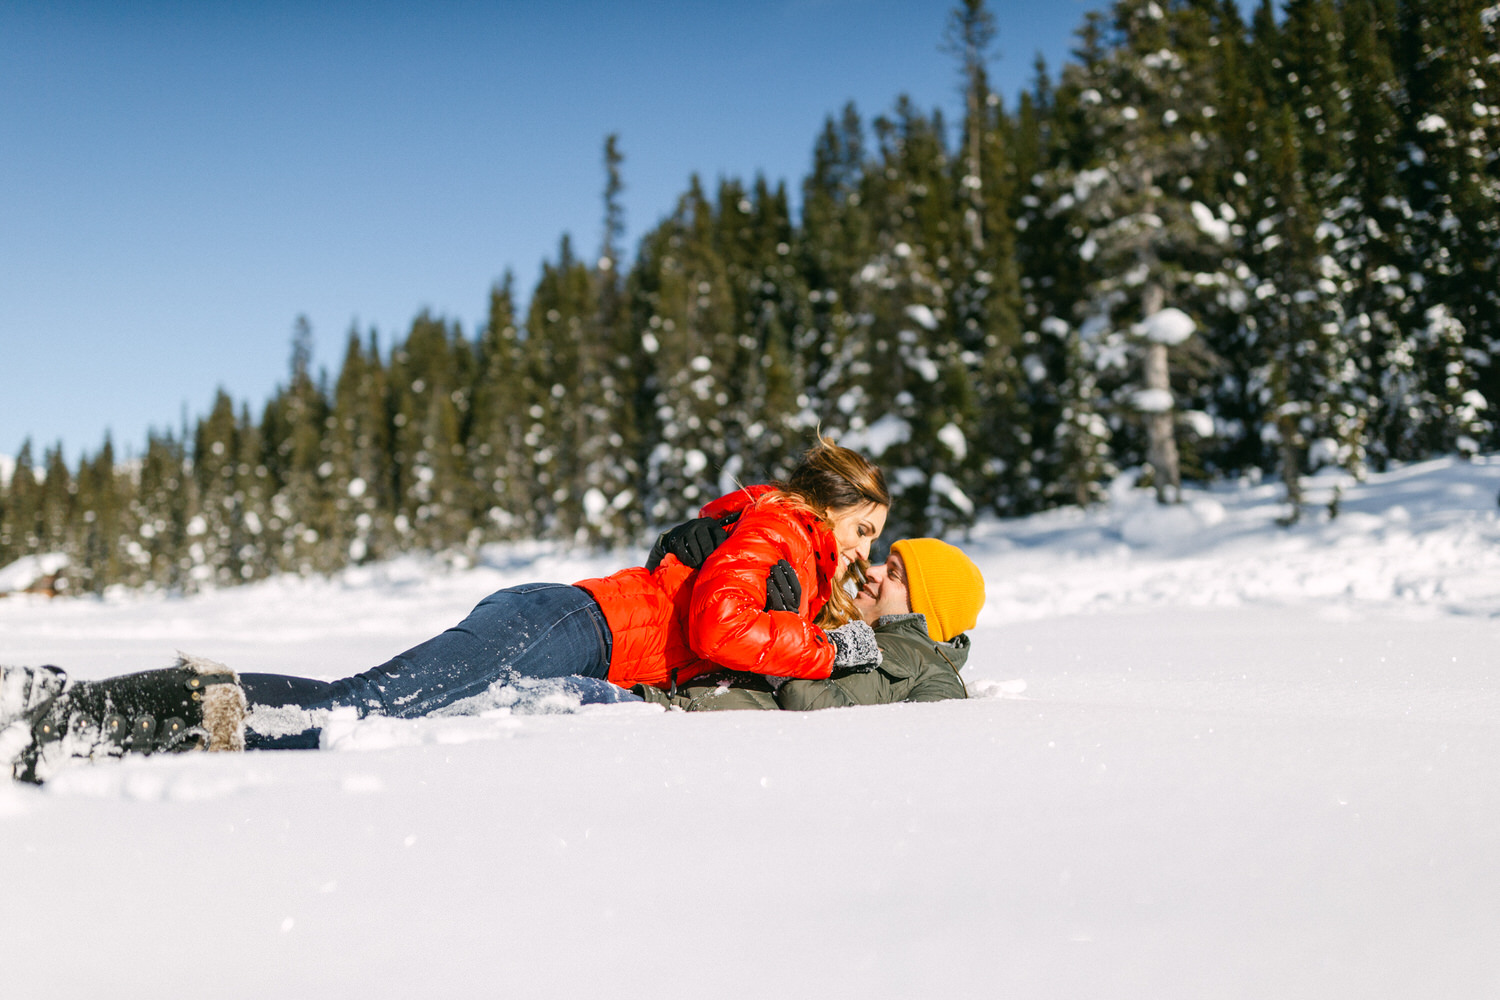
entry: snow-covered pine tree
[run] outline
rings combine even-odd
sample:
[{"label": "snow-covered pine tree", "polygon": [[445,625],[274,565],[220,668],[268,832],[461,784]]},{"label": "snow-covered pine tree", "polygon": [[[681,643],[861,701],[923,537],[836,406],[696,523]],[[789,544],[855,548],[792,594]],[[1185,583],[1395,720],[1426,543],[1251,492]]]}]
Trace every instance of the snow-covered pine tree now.
[{"label": "snow-covered pine tree", "polygon": [[244,511],[238,471],[238,427],[233,401],[221,388],[216,393],[209,415],[198,422],[193,435],[191,473],[194,489],[193,517],[188,521],[189,556],[193,563],[192,574],[197,582],[224,585],[241,581]]},{"label": "snow-covered pine tree", "polygon": [[953,289],[952,250],[962,231],[953,167],[940,114],[924,115],[905,97],[898,99],[893,117],[875,120],[879,158],[864,175],[860,201],[870,215],[875,237],[871,256],[854,276],[849,296],[856,324],[840,346],[838,380],[824,387],[835,408],[829,418],[849,431],[843,440],[885,468],[895,499],[889,523],[892,533],[939,533],[972,520],[975,505],[962,486],[977,423],[977,393],[958,346],[948,305]]},{"label": "snow-covered pine tree", "polygon": [[1115,384],[1141,406],[1146,432],[1146,449],[1159,501],[1176,501],[1180,485],[1171,384],[1168,380],[1167,344],[1149,338],[1134,340],[1129,333],[1166,306],[1188,305],[1201,294],[1195,288],[1224,264],[1224,253],[1203,218],[1204,210],[1196,187],[1212,161],[1217,134],[1213,129],[1215,81],[1209,46],[1212,24],[1203,8],[1179,1],[1118,0],[1111,9],[1111,43],[1077,68],[1078,103],[1089,130],[1094,160],[1073,174],[1072,190],[1062,192],[1060,210],[1076,210],[1088,229],[1078,252],[1096,268],[1083,305],[1083,329],[1100,368],[1124,371],[1132,353],[1149,381]]},{"label": "snow-covered pine tree", "polygon": [[268,543],[267,525],[271,517],[271,499],[274,493],[274,484],[265,460],[263,429],[252,417],[247,405],[242,404],[238,421],[237,473],[243,498],[243,522],[245,537],[239,548],[240,574],[244,580],[259,579],[275,571],[276,555]]},{"label": "snow-covered pine tree", "polygon": [[598,400],[589,398],[589,393],[598,391],[596,372],[597,346],[593,332],[598,313],[591,269],[578,259],[566,234],[560,243],[557,261],[544,263],[542,276],[532,296],[526,322],[526,346],[531,400],[528,411],[534,422],[526,442],[537,450],[533,453],[536,481],[543,490],[541,498],[546,515],[545,525],[554,536],[568,538],[587,532],[584,505],[584,469],[590,436],[599,433]]},{"label": "snow-covered pine tree", "polygon": [[648,523],[660,524],[681,519],[715,494],[728,458],[724,409],[729,403],[737,350],[733,299],[725,265],[716,248],[714,210],[695,175],[675,211],[643,239],[632,285],[632,310],[649,366],[641,386],[652,416],[645,436],[649,446],[644,477],[645,512]]},{"label": "snow-covered pine tree", "polygon": [[294,324],[289,383],[268,403],[262,423],[266,463],[274,490],[270,499],[270,517],[266,520],[267,542],[281,570],[301,573],[326,572],[343,564],[343,558],[327,554],[325,539],[332,514],[320,472],[325,462],[325,434],[329,408],[325,390],[312,376],[313,333],[306,316],[299,316]]},{"label": "snow-covered pine tree", "polygon": [[1247,254],[1252,272],[1253,301],[1245,321],[1256,333],[1260,364],[1251,382],[1263,405],[1262,439],[1277,452],[1276,462],[1287,492],[1290,522],[1301,516],[1300,476],[1306,468],[1343,461],[1338,383],[1350,366],[1341,334],[1342,318],[1336,287],[1325,269],[1326,249],[1316,207],[1304,186],[1298,143],[1298,126],[1292,107],[1284,103],[1261,130],[1255,187],[1264,193],[1261,211],[1253,213],[1255,240]]},{"label": "snow-covered pine tree", "polygon": [[534,477],[533,456],[540,446],[541,430],[533,430],[525,347],[516,323],[512,276],[509,272],[491,289],[488,319],[478,343],[478,375],[474,390],[470,439],[468,447],[475,484],[476,520],[490,537],[505,539],[536,537],[539,530],[537,484]]},{"label": "snow-covered pine tree", "polygon": [[127,529],[134,536],[125,545],[138,570],[128,582],[160,588],[179,589],[186,585],[191,564],[187,557],[187,527],[189,518],[185,449],[170,432],[163,434],[151,432],[140,465],[138,485],[126,519]]},{"label": "snow-covered pine tree", "polygon": [[988,508],[1010,513],[1033,506],[1035,490],[1028,472],[1031,462],[1031,388],[1022,354],[1035,366],[1046,366],[1023,344],[1020,316],[1022,310],[1013,207],[1017,177],[1010,150],[1013,127],[999,96],[989,88],[987,65],[995,32],[994,19],[983,0],[967,0],[950,14],[947,42],[949,51],[958,57],[966,110],[961,139],[962,155],[953,159],[954,189],[965,225],[946,251],[951,262],[947,278],[951,335],[933,345],[936,356],[952,367],[954,381],[962,380],[957,418],[941,428],[952,444],[963,441],[956,471],[958,486]]},{"label": "snow-covered pine tree", "polygon": [[737,181],[725,181],[718,196],[717,245],[728,275],[737,325],[735,371],[741,374],[730,386],[730,405],[725,417],[729,456],[720,474],[718,488],[725,492],[736,483],[776,479],[789,472],[808,430],[805,418],[805,366],[796,346],[811,324],[807,290],[793,264],[793,228],[785,186],[773,189],[759,176],[750,192],[744,191]]},{"label": "snow-covered pine tree", "polygon": [[93,457],[82,456],[76,478],[76,510],[68,552],[70,560],[70,579],[75,592],[102,593],[105,588],[117,581],[122,538],[121,517],[124,499],[121,487],[129,482],[116,472],[112,440],[106,435],[103,445]]},{"label": "snow-covered pine tree", "polygon": [[65,552],[73,516],[75,486],[71,472],[64,459],[61,443],[44,449],[43,474],[40,487],[39,530],[39,549],[43,552]]},{"label": "snow-covered pine tree", "polygon": [[1489,411],[1500,384],[1500,166],[1500,9],[1482,0],[1433,0],[1403,6],[1401,65],[1407,80],[1402,137],[1406,140],[1408,196],[1412,209],[1413,289],[1421,315],[1411,332],[1411,349],[1422,359],[1423,391],[1432,420],[1422,436],[1427,449],[1472,451],[1496,432]]},{"label": "snow-covered pine tree", "polygon": [[353,564],[377,558],[390,551],[393,540],[394,492],[391,473],[391,428],[384,367],[373,330],[367,343],[363,342],[357,329],[349,330],[344,359],[334,389],[327,461],[333,466],[326,482],[336,516],[330,527],[330,545]]},{"label": "snow-covered pine tree", "polygon": [[605,177],[603,234],[598,260],[590,270],[592,314],[584,317],[579,354],[579,415],[581,439],[575,490],[582,517],[574,536],[598,543],[604,541],[617,543],[630,538],[640,525],[636,488],[639,471],[634,458],[639,446],[636,439],[633,345],[619,264],[624,252],[619,245],[624,229],[620,167],[623,162],[616,135],[609,135],[604,146]]},{"label": "snow-covered pine tree", "polygon": [[1412,212],[1401,181],[1400,108],[1404,98],[1391,53],[1396,32],[1394,0],[1345,0],[1341,9],[1345,85],[1340,96],[1344,127],[1340,135],[1344,167],[1336,198],[1325,202],[1326,221],[1333,237],[1331,255],[1338,263],[1345,316],[1343,333],[1359,375],[1346,386],[1350,404],[1366,418],[1358,440],[1368,462],[1382,470],[1394,458],[1413,454],[1411,413],[1422,383],[1406,332],[1413,328],[1406,270],[1412,263],[1404,228]]},{"label": "snow-covered pine tree", "polygon": [[[1054,92],[1043,62],[1038,59],[1033,87],[1021,97],[1013,147],[1018,178],[1014,208],[1017,232],[1016,253],[1021,275],[1024,323],[1022,365],[1027,378],[1030,424],[1008,429],[1017,444],[1015,464],[996,470],[1017,484],[1008,504],[1002,499],[998,509],[1009,514],[1025,513],[1042,502],[1087,505],[1104,498],[1102,483],[1114,474],[1110,446],[1111,428],[1101,412],[1094,353],[1068,319],[1086,292],[1086,264],[1078,250],[1086,235],[1072,198],[1061,198],[1075,174],[1074,156],[1087,162],[1091,145],[1079,108],[1080,74],[1071,73]],[[1089,19],[1080,33],[1085,59],[1098,58],[1098,19]]]},{"label": "snow-covered pine tree", "polygon": [[18,558],[38,553],[40,544],[40,533],[38,526],[40,511],[40,486],[34,473],[35,463],[31,442],[28,437],[23,443],[16,457],[15,465],[3,494],[4,501],[0,508],[0,564],[8,564]]},{"label": "snow-covered pine tree", "polygon": [[404,343],[395,350],[388,374],[394,400],[394,450],[399,477],[397,528],[408,545],[432,551],[467,547],[471,542],[472,480],[467,471],[466,426],[474,377],[475,353],[460,328],[423,312],[414,320]]}]

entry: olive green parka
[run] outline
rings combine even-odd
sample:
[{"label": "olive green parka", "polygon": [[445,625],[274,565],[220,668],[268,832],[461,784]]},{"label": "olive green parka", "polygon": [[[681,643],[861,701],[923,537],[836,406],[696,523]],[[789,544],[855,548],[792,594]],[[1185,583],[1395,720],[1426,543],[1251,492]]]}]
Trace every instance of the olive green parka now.
[{"label": "olive green parka", "polygon": [[883,616],[873,626],[882,654],[882,663],[872,670],[843,673],[821,680],[789,679],[775,689],[763,675],[721,670],[699,676],[672,692],[639,684],[631,690],[648,701],[690,711],[772,709],[802,711],[838,707],[947,700],[968,697],[959,672],[967,661],[971,641],[963,633],[948,642],[936,642],[928,636],[924,617],[918,613]]}]

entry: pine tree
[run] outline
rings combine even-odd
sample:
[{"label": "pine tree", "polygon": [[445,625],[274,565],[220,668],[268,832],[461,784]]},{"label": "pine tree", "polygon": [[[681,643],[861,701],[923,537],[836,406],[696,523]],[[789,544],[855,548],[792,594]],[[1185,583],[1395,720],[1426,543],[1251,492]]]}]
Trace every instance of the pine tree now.
[{"label": "pine tree", "polygon": [[940,429],[958,466],[959,483],[986,505],[1005,512],[1026,509],[1034,502],[1030,468],[1032,401],[1022,351],[1033,372],[1046,364],[1024,345],[1021,330],[1021,290],[1012,207],[1018,181],[1009,149],[1013,128],[998,96],[989,88],[987,64],[995,33],[994,19],[982,0],[967,0],[950,14],[948,48],[959,57],[966,111],[957,189],[968,236],[948,250],[954,261],[948,312],[953,317],[952,334],[933,345],[949,373],[955,418]]},{"label": "pine tree", "polygon": [[738,482],[765,480],[787,474],[811,420],[805,393],[806,368],[797,350],[812,322],[807,290],[792,262],[794,233],[785,187],[772,188],[759,176],[749,192],[735,179],[723,181],[718,192],[714,241],[728,281],[736,333],[730,349],[730,369],[740,374],[726,386],[728,401],[721,418],[726,432],[725,463],[719,471],[716,489],[726,493]]},{"label": "pine tree", "polygon": [[854,277],[849,295],[858,321],[840,346],[838,381],[831,384],[836,419],[851,432],[848,441],[887,468],[896,500],[889,523],[893,532],[939,533],[973,518],[974,502],[960,487],[977,423],[976,396],[965,358],[960,356],[948,303],[953,289],[953,257],[962,229],[951,158],[946,147],[941,116],[923,114],[904,97],[898,100],[893,116],[875,120],[879,162],[865,173],[860,196],[875,230],[871,256]]},{"label": "pine tree", "polygon": [[134,536],[127,545],[127,552],[139,567],[132,580],[149,587],[177,590],[189,587],[192,564],[188,554],[189,495],[185,448],[171,433],[161,434],[153,432],[148,435],[146,451],[140,463],[139,481],[127,521]]},{"label": "pine tree", "polygon": [[344,359],[335,385],[327,447],[331,473],[326,479],[335,514],[329,541],[332,549],[356,564],[382,556],[392,547],[394,496],[391,480],[391,438],[384,367],[373,332],[367,346],[356,329],[349,330]]},{"label": "pine tree", "polygon": [[1338,452],[1341,429],[1335,387],[1350,369],[1339,338],[1341,313],[1321,261],[1325,259],[1317,208],[1304,183],[1297,122],[1290,107],[1284,105],[1269,127],[1262,130],[1259,189],[1266,192],[1264,212],[1254,219],[1257,241],[1249,254],[1256,280],[1249,322],[1256,324],[1262,361],[1255,378],[1265,412],[1263,439],[1277,447],[1277,465],[1287,492],[1291,521],[1301,514],[1300,476],[1305,468],[1344,458]]},{"label": "pine tree", "polygon": [[[1101,409],[1102,394],[1098,385],[1094,355],[1081,330],[1068,321],[1087,286],[1087,263],[1078,251],[1086,235],[1072,192],[1077,166],[1071,157],[1085,155],[1088,134],[1082,123],[1082,74],[1070,72],[1055,91],[1040,58],[1032,90],[1022,95],[1016,126],[1017,182],[1014,206],[1017,232],[1016,255],[1023,298],[1025,352],[1020,360],[1028,382],[1029,424],[1007,429],[1005,437],[1016,439],[1014,459],[999,471],[1012,481],[1012,500],[997,504],[1002,513],[1024,513],[1047,502],[1090,504],[1104,498],[1102,483],[1114,473],[1110,447],[1111,429]],[[1085,21],[1083,50],[1086,60],[1097,60],[1097,20]]]},{"label": "pine tree", "polygon": [[122,492],[114,464],[112,440],[107,436],[98,454],[91,459],[86,456],[80,460],[77,478],[77,509],[69,551],[73,587],[77,592],[101,593],[119,578],[120,541],[122,536]]},{"label": "pine tree", "polygon": [[0,509],[0,564],[6,565],[18,558],[37,553],[40,549],[42,532],[40,528],[41,506],[40,485],[36,480],[31,440],[27,439],[22,444],[4,496],[4,505]]},{"label": "pine tree", "polygon": [[40,505],[38,525],[40,552],[66,552],[74,513],[76,485],[64,459],[61,443],[45,449],[43,462],[44,472],[40,489]]},{"label": "pine tree", "polygon": [[586,537],[584,502],[584,471],[592,435],[597,432],[596,401],[587,395],[597,389],[598,344],[595,338],[597,311],[591,270],[576,257],[569,236],[561,239],[557,261],[544,263],[542,276],[532,297],[526,322],[528,369],[531,396],[530,413],[536,422],[528,441],[535,448],[536,483],[545,488],[543,526],[557,537],[571,537],[582,531]]},{"label": "pine tree", "polygon": [[1500,144],[1500,115],[1491,104],[1500,85],[1500,59],[1496,59],[1500,15],[1480,0],[1436,0],[1404,6],[1402,65],[1407,79],[1403,134],[1407,151],[1412,251],[1421,272],[1413,277],[1420,321],[1412,333],[1412,349],[1425,376],[1421,392],[1433,417],[1421,436],[1426,449],[1472,451],[1493,432],[1493,422],[1485,416],[1497,391],[1496,358],[1500,343],[1500,179],[1496,175]]},{"label": "pine tree", "polygon": [[1192,308],[1199,275],[1210,275],[1224,260],[1215,232],[1218,222],[1194,188],[1213,159],[1213,76],[1206,46],[1211,26],[1201,8],[1180,3],[1161,5],[1151,0],[1121,0],[1111,8],[1115,43],[1081,67],[1079,101],[1098,164],[1074,173],[1073,192],[1063,194],[1069,208],[1076,203],[1088,232],[1078,252],[1096,268],[1085,308],[1084,331],[1098,331],[1099,343],[1087,345],[1094,356],[1124,361],[1132,352],[1138,356],[1146,382],[1123,386],[1137,401],[1152,401],[1143,412],[1149,458],[1159,501],[1168,502],[1179,498],[1180,476],[1166,344],[1133,339],[1129,331],[1167,306]]},{"label": "pine tree", "polygon": [[619,264],[623,252],[618,244],[624,233],[624,217],[620,197],[624,187],[620,171],[624,159],[615,134],[606,138],[604,154],[605,174],[603,234],[598,260],[589,273],[590,287],[586,301],[594,306],[591,314],[582,317],[578,378],[580,451],[574,492],[582,515],[576,534],[592,542],[629,540],[640,524],[636,490],[640,471],[634,457],[639,447],[635,425],[636,375],[633,359],[638,344],[629,325]]},{"label": "pine tree", "polygon": [[855,277],[874,253],[874,227],[862,188],[866,170],[865,129],[854,104],[846,105],[838,121],[829,116],[816,143],[812,171],[803,184],[803,213],[797,250],[798,268],[808,289],[809,324],[793,345],[805,368],[806,409],[815,416],[833,412],[830,394],[842,380],[844,345],[853,334],[856,319],[851,297]]},{"label": "pine tree", "polygon": [[1404,221],[1412,212],[1399,178],[1401,161],[1399,144],[1401,89],[1390,50],[1395,29],[1394,0],[1346,0],[1343,6],[1344,52],[1348,81],[1344,99],[1347,128],[1344,153],[1347,175],[1340,197],[1327,216],[1336,236],[1332,252],[1344,277],[1340,289],[1346,315],[1343,336],[1349,343],[1359,375],[1351,390],[1352,402],[1367,418],[1359,436],[1364,454],[1379,468],[1410,450],[1408,414],[1420,382],[1404,331],[1413,328],[1407,282],[1408,253],[1402,250]]},{"label": "pine tree", "polygon": [[245,577],[241,574],[244,519],[243,495],[238,476],[238,428],[233,400],[220,388],[209,416],[198,423],[193,442],[192,475],[194,483],[195,515],[189,523],[190,551],[197,580],[223,584],[237,582]]},{"label": "pine tree", "polygon": [[433,552],[467,546],[471,543],[472,479],[467,470],[466,428],[470,392],[474,382],[474,351],[459,328],[423,312],[414,320],[403,345],[396,350],[390,366],[390,384],[394,402],[394,453],[398,476],[396,529],[407,545]]},{"label": "pine tree", "polygon": [[473,418],[469,448],[476,487],[478,520],[493,537],[507,539],[535,536],[538,531],[536,484],[530,456],[540,444],[540,431],[532,431],[527,388],[525,349],[516,324],[512,276],[508,271],[501,282],[492,288],[488,320],[478,344],[478,380],[474,391]]},{"label": "pine tree", "polygon": [[312,377],[311,365],[313,346],[311,325],[300,315],[294,325],[289,382],[268,405],[262,422],[265,456],[272,492],[269,501],[269,517],[265,522],[268,549],[275,556],[279,570],[303,573],[331,570],[341,562],[328,554],[324,541],[331,516],[323,483],[324,439],[328,409],[326,395]]},{"label": "pine tree", "polygon": [[722,411],[728,404],[737,347],[730,280],[715,243],[716,215],[696,175],[674,213],[642,240],[632,305],[650,367],[643,383],[652,414],[645,482],[645,508],[647,520],[657,524],[678,519],[714,495],[728,456]]}]

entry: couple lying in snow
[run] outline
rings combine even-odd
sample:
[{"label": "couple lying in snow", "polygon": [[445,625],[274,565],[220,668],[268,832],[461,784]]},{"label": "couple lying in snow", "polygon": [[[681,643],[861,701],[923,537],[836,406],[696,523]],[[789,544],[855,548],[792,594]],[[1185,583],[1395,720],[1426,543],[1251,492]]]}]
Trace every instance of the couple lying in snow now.
[{"label": "couple lying in snow", "polygon": [[965,696],[960,670],[984,595],[980,572],[960,550],[934,538],[897,541],[885,565],[860,572],[889,512],[890,496],[880,470],[856,453],[820,440],[783,484],[744,488],[706,505],[700,517],[662,536],[647,565],[571,585],[537,583],[508,588],[486,597],[459,625],[365,672],[332,682],[271,674],[237,674],[212,662],[183,657],[173,668],[99,681],[69,682],[56,667],[6,668],[0,682],[0,750],[22,780],[42,781],[71,758],[196,749],[225,750],[315,747],[329,712],[341,710],[411,719],[452,707],[503,684],[561,677],[588,701],[646,700],[692,710],[727,708],[805,709]]}]

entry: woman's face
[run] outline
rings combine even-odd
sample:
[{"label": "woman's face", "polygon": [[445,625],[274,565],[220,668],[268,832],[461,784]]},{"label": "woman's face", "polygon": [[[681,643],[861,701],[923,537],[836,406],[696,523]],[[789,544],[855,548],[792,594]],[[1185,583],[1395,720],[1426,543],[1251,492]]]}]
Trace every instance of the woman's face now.
[{"label": "woman's face", "polygon": [[868,560],[871,543],[883,529],[888,511],[887,507],[872,502],[867,504],[833,509],[829,514],[839,553],[838,569],[841,570],[856,559]]}]

